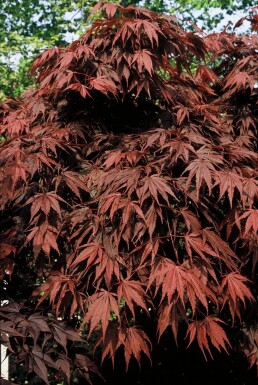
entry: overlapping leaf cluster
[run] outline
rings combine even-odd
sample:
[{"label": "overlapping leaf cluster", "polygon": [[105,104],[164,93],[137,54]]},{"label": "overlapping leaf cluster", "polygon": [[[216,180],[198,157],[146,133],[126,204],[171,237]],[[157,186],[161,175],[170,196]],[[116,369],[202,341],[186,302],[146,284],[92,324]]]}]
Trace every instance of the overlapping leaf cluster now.
[{"label": "overlapping leaf cluster", "polygon": [[[68,329],[62,320],[58,325],[51,317],[61,318],[80,330],[78,334],[96,339],[96,347],[101,346],[103,360],[108,356],[113,360],[118,349],[123,348],[127,367],[132,356],[140,363],[141,352],[151,358],[151,341],[144,327],[143,314],[153,317],[159,338],[169,326],[176,340],[179,326],[185,323],[190,344],[196,339],[204,355],[212,355],[212,348],[227,351],[230,345],[223,324],[238,322],[247,303],[256,299],[250,290],[248,279],[256,272],[258,219],[257,142],[258,39],[256,35],[240,36],[225,33],[207,35],[183,31],[174,18],[158,15],[144,9],[99,3],[94,10],[102,15],[81,38],[64,49],[54,48],[44,52],[34,63],[32,70],[38,80],[39,88],[28,92],[20,99],[1,104],[1,133],[4,138],[1,148],[1,254],[0,258],[1,290],[6,299],[27,300],[22,318],[13,318],[11,308],[3,308],[3,334],[11,351],[27,362],[28,370],[33,370],[47,383],[46,367],[59,368],[63,359],[64,375],[70,377],[70,370],[84,368],[87,376],[90,369],[85,362],[72,361],[64,344],[48,355],[48,345],[44,341],[40,355],[38,345],[38,327],[30,329],[35,317],[45,341],[56,337],[54,330],[57,326],[64,335]],[[250,353],[252,363],[256,363],[257,344]],[[39,310],[29,315],[29,309],[36,304]],[[251,347],[253,333],[247,331]],[[253,29],[258,28],[253,17]],[[72,331],[71,339],[77,341]]]}]

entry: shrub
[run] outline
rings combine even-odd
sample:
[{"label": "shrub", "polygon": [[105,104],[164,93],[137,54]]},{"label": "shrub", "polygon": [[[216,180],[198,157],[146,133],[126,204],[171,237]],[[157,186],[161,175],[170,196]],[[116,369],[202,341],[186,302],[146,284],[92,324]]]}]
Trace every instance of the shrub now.
[{"label": "shrub", "polygon": [[[53,48],[42,53],[35,61],[31,70],[38,82],[38,88],[27,92],[18,100],[11,99],[1,105],[1,135],[5,138],[1,145],[1,251],[0,266],[2,298],[12,301],[1,308],[1,338],[19,362],[23,362],[28,372],[34,372],[47,383],[49,378],[70,377],[81,372],[90,382],[90,372],[99,372],[91,359],[92,344],[102,349],[102,360],[109,356],[113,362],[117,349],[124,349],[126,368],[133,356],[139,363],[142,352],[151,360],[151,340],[145,327],[145,317],[150,317],[157,328],[158,339],[169,326],[176,341],[178,329],[185,324],[189,343],[197,342],[205,357],[212,356],[212,350],[229,351],[230,343],[225,330],[225,323],[241,328],[243,310],[256,306],[256,287],[251,282],[256,271],[258,218],[257,203],[257,124],[258,40],[256,35],[239,36],[225,32],[206,36],[200,31],[186,32],[174,17],[159,15],[145,9],[108,4],[98,4],[94,10],[100,17],[81,38],[66,48]],[[245,333],[247,337],[244,347],[251,364],[257,363],[256,327],[250,324],[245,310]],[[257,15],[250,19],[253,29],[257,29]]]}]

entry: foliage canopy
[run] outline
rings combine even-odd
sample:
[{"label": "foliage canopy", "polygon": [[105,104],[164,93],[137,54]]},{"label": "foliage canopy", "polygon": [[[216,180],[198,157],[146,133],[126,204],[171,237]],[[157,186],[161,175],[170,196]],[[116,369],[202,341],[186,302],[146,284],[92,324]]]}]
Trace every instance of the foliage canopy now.
[{"label": "foliage canopy", "polygon": [[[28,70],[35,56],[47,48],[54,47],[66,47],[74,34],[78,36],[85,30],[87,18],[92,8],[96,4],[96,0],[50,0],[46,1],[32,0],[2,0],[0,4],[0,68],[1,72],[0,87],[0,100],[4,100],[7,96],[17,97],[33,84],[33,80],[28,74]],[[148,1],[126,0],[115,1],[123,6],[140,4],[154,11],[170,14],[179,14],[181,19],[189,20],[189,27],[194,23],[202,23],[203,28],[212,31],[225,16],[239,11],[245,14],[249,12],[250,8],[257,3],[253,0],[226,0],[222,2],[215,0],[208,2],[204,0],[179,0],[170,2],[162,0]]]},{"label": "foliage canopy", "polygon": [[[45,51],[34,61],[31,71],[37,79],[39,89],[26,91],[19,100],[10,99],[1,104],[0,134],[5,138],[0,147],[1,170],[0,177],[1,230],[0,253],[1,297],[12,302],[1,308],[1,338],[18,361],[24,363],[27,371],[36,373],[45,383],[49,383],[52,374],[69,379],[81,373],[89,382],[91,372],[99,372],[90,357],[89,340],[102,350],[102,360],[108,357],[114,362],[117,349],[123,349],[127,368],[132,357],[140,363],[142,353],[151,360],[151,341],[143,321],[149,317],[156,326],[158,338],[170,327],[177,341],[178,328],[185,328],[189,344],[197,342],[205,357],[212,356],[214,349],[228,351],[231,345],[226,333],[225,323],[235,324],[240,331],[244,308],[256,305],[256,287],[250,282],[256,273],[258,220],[257,199],[257,127],[258,39],[255,34],[240,37],[226,32],[208,35],[186,31],[180,27],[175,17],[156,14],[146,9],[99,3],[93,9],[102,15],[80,39],[65,48],[53,48]],[[257,328],[245,317],[246,342],[244,348],[251,364],[257,364]],[[250,17],[253,29],[257,31],[257,15]]]}]

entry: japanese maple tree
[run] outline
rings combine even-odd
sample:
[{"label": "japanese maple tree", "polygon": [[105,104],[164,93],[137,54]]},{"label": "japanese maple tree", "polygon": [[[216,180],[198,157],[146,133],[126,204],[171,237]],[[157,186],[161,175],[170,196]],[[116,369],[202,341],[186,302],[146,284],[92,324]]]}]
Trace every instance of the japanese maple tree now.
[{"label": "japanese maple tree", "polygon": [[142,353],[151,360],[152,342],[144,323],[144,317],[151,317],[159,339],[167,328],[171,328],[176,343],[179,328],[183,327],[189,344],[197,342],[206,359],[216,350],[229,352],[232,345],[225,330],[235,324],[240,329],[244,318],[246,341],[242,346],[252,366],[258,362],[257,327],[247,318],[251,310],[255,312],[257,296],[255,281],[258,257],[257,236],[258,231],[257,130],[258,61],[257,14],[249,18],[254,32],[249,37],[225,32],[207,35],[198,29],[194,32],[185,31],[174,17],[156,14],[146,9],[99,3],[93,9],[100,16],[81,38],[66,48],[53,48],[44,52],[35,60],[31,70],[38,83],[37,89],[28,91],[19,99],[5,101],[0,108],[0,132],[3,138],[0,149],[0,199],[1,213],[0,254],[1,298],[10,301],[0,309],[1,339],[18,362],[23,362],[28,373],[34,372],[47,384],[52,377],[69,379],[81,373],[90,382],[92,372],[99,373],[91,357],[92,344],[102,352],[102,361],[109,357],[114,362],[117,350],[123,349],[127,369],[133,356],[140,364]]}]

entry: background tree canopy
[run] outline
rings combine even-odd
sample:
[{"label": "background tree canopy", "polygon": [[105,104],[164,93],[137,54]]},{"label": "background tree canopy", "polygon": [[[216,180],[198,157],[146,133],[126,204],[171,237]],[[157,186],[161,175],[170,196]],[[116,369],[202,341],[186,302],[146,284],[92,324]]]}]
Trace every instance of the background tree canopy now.
[{"label": "background tree canopy", "polygon": [[[10,96],[16,97],[33,83],[28,74],[28,70],[34,57],[45,49],[55,46],[65,47],[71,40],[71,34],[78,34],[86,26],[85,21],[96,1],[92,0],[87,1],[83,0],[49,0],[45,1],[33,0],[2,0],[0,6],[0,69],[1,73],[0,86],[0,99]],[[201,22],[205,29],[214,29],[223,18],[225,14],[231,14],[238,10],[247,13],[256,2],[255,0],[231,1],[233,0],[215,1],[194,0],[188,1],[184,0],[172,1],[155,0],[135,1],[120,0],[120,4],[126,6],[130,4],[137,5],[142,5],[154,11],[176,14],[184,19],[193,22]]]}]

